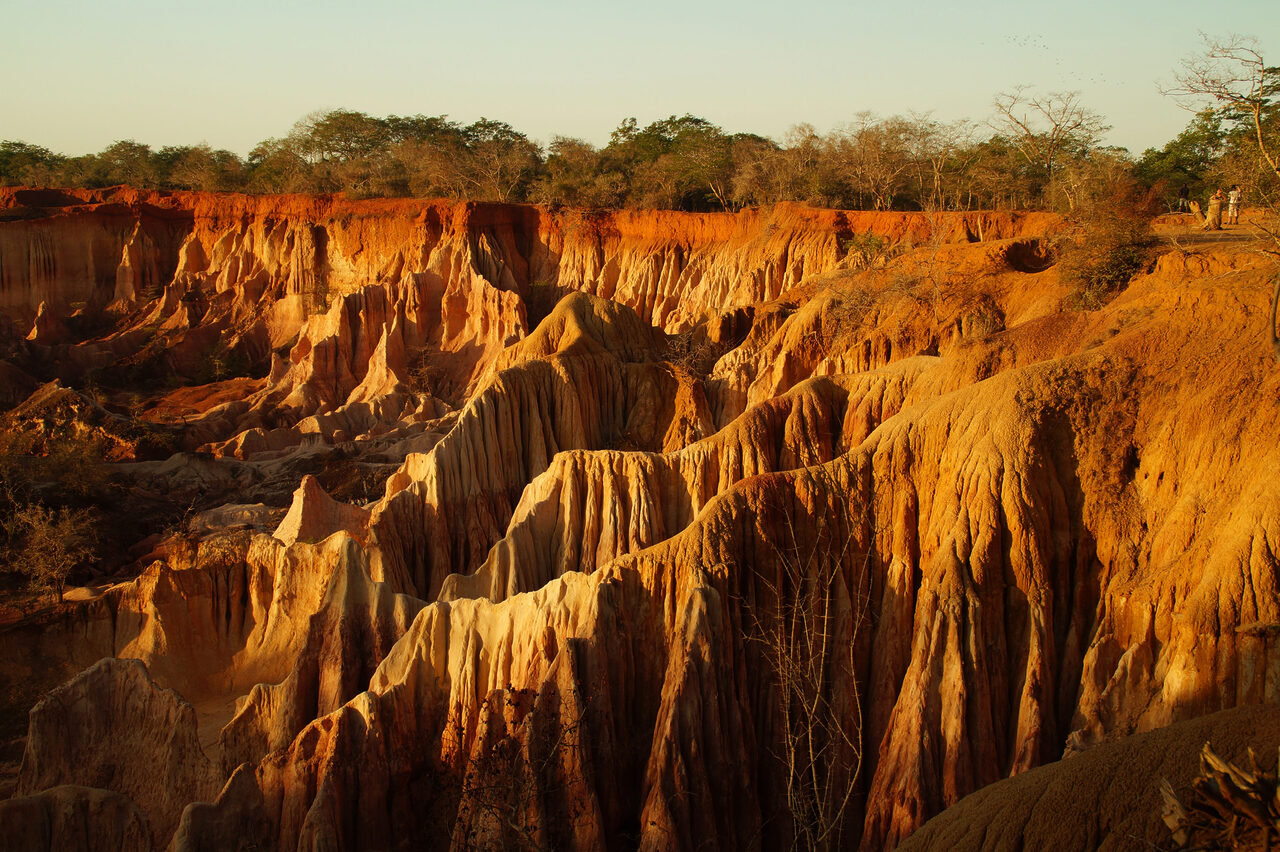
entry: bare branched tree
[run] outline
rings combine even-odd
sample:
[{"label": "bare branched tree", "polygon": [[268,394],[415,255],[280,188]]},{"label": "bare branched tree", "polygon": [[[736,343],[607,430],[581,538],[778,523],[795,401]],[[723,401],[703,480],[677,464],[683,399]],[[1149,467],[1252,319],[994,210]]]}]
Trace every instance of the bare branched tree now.
[{"label": "bare branched tree", "polygon": [[[992,128],[1009,138],[1028,162],[1044,169],[1049,188],[1053,189],[1064,153],[1072,151],[1085,151],[1095,146],[1106,131],[1110,129],[1101,116],[1083,105],[1078,92],[1056,92],[1040,95],[1030,93],[1028,87],[1021,86],[997,95],[994,100],[996,114],[991,123]],[[1073,200],[1068,196],[1069,206]]]},{"label": "bare branched tree", "polygon": [[[813,535],[801,535],[791,507],[778,507],[786,538],[775,550],[773,576],[758,575],[772,600],[755,611],[752,638],[758,644],[773,674],[779,717],[776,754],[785,774],[786,806],[793,824],[793,847],[806,850],[846,849],[855,839],[851,824],[863,755],[861,697],[856,666],[856,643],[867,616],[870,543],[862,553],[847,526],[832,519],[819,521]],[[827,498],[840,493],[826,468],[808,469]]]},{"label": "bare branched tree", "polygon": [[948,192],[952,176],[963,169],[975,157],[973,125],[966,121],[947,123],[937,121],[924,114],[912,113],[909,133],[910,159],[917,173],[917,196],[923,210],[957,209],[961,204],[958,194]]},{"label": "bare branched tree", "polygon": [[[589,796],[588,781],[581,774],[578,762],[590,701],[577,692],[564,696],[548,683],[539,690],[509,687],[493,691],[481,704],[477,729],[470,759],[464,768],[461,788],[462,798],[454,827],[455,847],[536,850],[562,848],[574,820],[581,816],[582,804]],[[462,730],[450,734],[456,744],[464,741]]]},{"label": "bare branched tree", "polygon": [[1194,109],[1200,109],[1206,99],[1212,100],[1218,109],[1226,111],[1237,120],[1243,118],[1252,124],[1260,156],[1276,175],[1280,177],[1280,153],[1272,149],[1265,120],[1273,97],[1280,93],[1280,68],[1267,66],[1256,39],[1242,36],[1234,36],[1224,40],[1205,38],[1206,46],[1204,52],[1185,59],[1172,87],[1165,90],[1166,94],[1179,99]]},{"label": "bare branched tree", "polygon": [[828,154],[837,165],[838,170],[860,198],[870,199],[873,208],[877,210],[892,209],[895,195],[901,190],[910,162],[908,158],[910,122],[898,116],[882,120],[867,110],[858,114],[853,122],[828,137],[827,146]]}]

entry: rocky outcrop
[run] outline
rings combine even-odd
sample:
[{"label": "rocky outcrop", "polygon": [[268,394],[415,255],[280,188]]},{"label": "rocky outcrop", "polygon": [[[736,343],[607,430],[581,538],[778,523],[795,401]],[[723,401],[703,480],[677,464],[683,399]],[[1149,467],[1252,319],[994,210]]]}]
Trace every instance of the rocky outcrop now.
[{"label": "rocky outcrop", "polygon": [[0,849],[14,851],[45,849],[72,852],[149,852],[154,849],[151,828],[145,815],[127,796],[108,790],[75,786],[57,786],[34,795],[0,801],[0,820],[6,829],[0,837]]},{"label": "rocky outcrop", "polygon": [[360,507],[338,502],[329,497],[313,476],[305,476],[295,495],[289,511],[274,532],[273,537],[287,546],[299,541],[317,541],[339,531],[345,532],[360,540],[365,538],[370,515],[368,511]]},{"label": "rocky outcrop", "polygon": [[485,597],[493,601],[538,588],[566,571],[591,572],[628,553],[665,541],[686,528],[711,500],[745,478],[825,463],[856,446],[880,421],[896,411],[913,379],[930,365],[930,359],[908,361],[854,378],[813,379],[751,410],[715,435],[671,453],[573,451],[557,453],[550,467],[526,486],[506,533],[474,572],[448,576],[438,598]]},{"label": "rocky outcrop", "polygon": [[[782,848],[817,830],[838,848],[888,849],[973,791],[1081,751],[1065,768],[1122,738],[1225,709],[1273,701],[1280,493],[1275,476],[1280,428],[1265,410],[1240,402],[1280,393],[1256,326],[1268,307],[1270,273],[1254,255],[1230,249],[1166,255],[1097,311],[1064,309],[1068,288],[1034,240],[1035,217],[958,215],[930,235],[925,217],[780,209],[721,216],[586,213],[439,202],[127,195],[115,202],[194,212],[166,291],[138,308],[182,341],[202,327],[232,331],[246,350],[272,349],[270,374],[246,398],[211,406],[189,427],[206,453],[164,463],[216,477],[299,459],[318,446],[388,460],[385,486],[353,506],[305,479],[274,538],[256,511],[187,531],[195,548],[163,550],[141,576],[84,606],[96,650],[144,659],[158,681],[205,707],[235,704],[229,718],[205,722],[211,781],[184,801],[142,805],[160,843],[186,849],[240,832],[282,849],[390,847]],[[819,766],[788,771],[800,706],[823,706]],[[899,243],[894,257],[869,270],[841,257],[841,239],[871,230]],[[530,288],[567,294],[530,330]],[[817,806],[805,776],[842,791],[835,809]],[[798,636],[811,680],[783,682]],[[58,216],[90,216],[104,200],[81,198]]]},{"label": "rocky outcrop", "polygon": [[959,851],[1012,849],[1119,850],[1138,846],[1169,847],[1171,832],[1161,817],[1160,781],[1167,780],[1175,790],[1186,791],[1198,774],[1200,748],[1208,742],[1228,760],[1243,761],[1249,748],[1261,756],[1260,763],[1270,766],[1268,758],[1280,745],[1280,709],[1273,705],[1242,706],[1105,744],[1059,763],[1051,763],[981,789],[927,823],[900,846],[904,852],[945,848]]},{"label": "rocky outcrop", "polygon": [[[69,785],[110,790],[138,806],[134,809],[109,796],[77,796],[80,807],[107,808],[122,841],[130,839],[140,823],[138,808],[147,817],[155,847],[165,846],[187,802],[210,798],[216,787],[215,775],[198,743],[194,709],[173,692],[156,687],[139,661],[105,659],[50,694],[32,710],[29,736],[18,783],[17,795],[28,796]],[[17,818],[40,818],[42,808],[34,807],[12,815]],[[57,800],[45,797],[45,812]]]},{"label": "rocky outcrop", "polygon": [[[427,600],[435,599],[447,574],[478,566],[491,546],[500,538],[523,489],[562,450],[622,445],[653,450],[678,448],[712,431],[707,408],[699,387],[657,361],[622,361],[614,352],[633,357],[652,357],[649,349],[618,341],[619,331],[635,326],[598,323],[601,316],[618,317],[631,313],[625,309],[605,308],[589,296],[566,298],[543,326],[570,330],[535,334],[531,346],[542,347],[546,337],[553,337],[565,354],[529,361],[495,375],[464,409],[452,431],[426,455],[409,455],[401,469],[388,479],[385,498],[372,510],[371,531],[375,545],[372,564],[374,577]],[[580,332],[594,323],[603,338],[587,344]],[[526,347],[515,347],[508,357],[519,363]]]},{"label": "rocky outcrop", "polygon": [[[920,360],[921,376],[849,454],[855,468],[799,490],[779,473],[742,481],[703,509],[694,525],[645,550],[652,510],[617,514],[628,535],[589,536],[567,523],[562,543],[614,542],[593,578],[612,576],[635,596],[611,595],[609,611],[630,624],[625,633],[671,651],[672,615],[687,605],[692,566],[713,566],[737,615],[730,647],[742,648],[740,635],[758,604],[760,570],[797,541],[813,542],[821,531],[796,528],[798,515],[845,519],[861,532],[853,550],[871,553],[871,617],[861,633],[867,656],[858,659],[864,715],[865,847],[876,848],[908,834],[921,818],[987,782],[1058,756],[1078,725],[1079,703],[1088,706],[1098,660],[1115,635],[1095,627],[1128,615],[1135,582],[1152,595],[1174,578],[1163,561],[1131,549],[1135,529],[1122,523],[1126,501],[1140,498],[1156,518],[1159,493],[1141,496],[1146,471],[1190,462],[1158,447],[1181,429],[1182,405],[1145,407],[1140,400],[1193,362],[1177,350],[1205,345],[1190,333],[1175,336],[1144,307],[1168,286],[1157,273],[1092,322],[1129,324],[1129,334],[1100,350],[1050,361],[1036,324],[1005,334],[999,343],[1008,369],[986,382],[964,385],[973,361],[962,351],[945,360]],[[1143,712],[1110,729],[1111,736],[1145,728],[1147,719],[1199,713],[1205,705],[1163,700],[1136,681],[1116,679],[1117,668],[1133,665],[1111,655],[1105,683],[1141,700]],[[1247,412],[1224,412],[1213,440],[1267,454],[1276,443],[1249,433],[1275,427]],[[674,687],[654,672],[635,668],[614,676],[632,685],[626,695],[668,695]],[[849,495],[842,508],[800,501],[804,513],[788,513],[759,494],[786,505],[811,489]],[[743,809],[778,814],[783,793],[762,777]],[[1225,664],[1242,683],[1259,683],[1245,673],[1270,663],[1241,648]],[[667,809],[659,811],[667,830],[703,837],[692,822],[704,814]],[[1205,604],[1179,596],[1161,607],[1167,631]],[[699,751],[701,736],[734,728],[725,710],[673,749]],[[347,732],[359,728],[350,714],[400,718],[401,711],[358,702],[343,710]],[[597,804],[623,798],[625,773],[616,772],[593,791]],[[767,683],[740,674],[720,692],[738,695],[767,695]],[[639,493],[669,494],[638,467],[624,479]],[[539,591],[566,595],[571,574],[552,568],[528,584],[559,574]],[[766,717],[748,713],[756,742],[769,742],[779,734]],[[691,777],[686,765],[677,773],[680,790],[713,789],[711,776]],[[1210,605],[1219,623],[1239,623],[1231,595]],[[1247,510],[1241,534],[1259,540],[1250,523],[1272,524],[1272,512]],[[531,670],[515,650],[498,652],[503,672]],[[1161,341],[1160,353],[1141,362],[1133,355],[1147,334]],[[649,732],[649,754],[673,754],[656,740],[657,722],[627,728]],[[577,477],[573,454],[557,464],[561,489]],[[527,674],[512,687],[541,694],[547,677]],[[591,752],[635,748],[603,733]],[[1218,534],[1200,540],[1207,553],[1236,546]],[[644,504],[620,496],[599,502],[611,512]],[[506,580],[467,593],[520,591]],[[636,651],[599,651],[600,659],[636,659]],[[599,454],[599,463],[630,463],[629,454]],[[1234,631],[1216,633],[1225,647],[1241,647]],[[1224,312],[1224,333],[1249,314]],[[1218,691],[1216,700],[1230,706],[1243,698]],[[594,693],[614,707],[614,693],[596,686]],[[435,671],[460,672],[459,663],[438,662]],[[554,633],[555,648],[579,635]],[[933,397],[927,392],[959,384],[959,389]],[[431,706],[435,700],[421,693],[414,706]],[[527,595],[504,602],[512,608],[512,617]],[[1182,469],[1180,481],[1196,481],[1200,475]],[[412,630],[400,644],[423,643]],[[1263,498],[1252,485],[1248,506]],[[604,641],[602,632],[587,631],[591,642]],[[571,822],[572,832],[596,830]]]},{"label": "rocky outcrop", "polygon": [[241,765],[233,774],[213,803],[191,803],[183,813],[180,824],[169,847],[174,852],[247,852],[271,847],[272,827],[263,806],[262,796],[253,778],[253,773],[249,765]]},{"label": "rocky outcrop", "polygon": [[[959,213],[930,218],[922,215],[816,210],[791,204],[733,214],[687,214],[656,211],[560,211],[505,205],[406,200],[350,201],[337,196],[249,196],[116,189],[66,190],[56,194],[6,188],[0,196],[0,209],[6,209],[3,305],[34,310],[44,298],[77,283],[76,295],[87,296],[109,280],[113,296],[138,297],[173,278],[217,293],[234,292],[248,308],[269,290],[282,298],[278,341],[288,339],[288,326],[298,329],[310,313],[329,307],[329,295],[348,294],[370,283],[403,286],[417,276],[426,294],[468,298],[456,286],[483,283],[502,292],[522,291],[538,282],[590,293],[628,305],[653,326],[672,329],[696,320],[707,308],[767,302],[806,278],[828,271],[846,253],[840,240],[870,232],[892,243],[962,243],[1041,235],[1054,219],[1041,214]],[[445,338],[484,337],[481,329],[445,305]],[[89,261],[100,244],[98,267]]]},{"label": "rocky outcrop", "polygon": [[[221,344],[245,359],[265,364],[274,348],[289,347],[289,358],[273,361],[267,388],[214,431],[213,446],[251,430],[266,430],[351,403],[371,403],[406,381],[410,358],[426,350],[437,389],[456,396],[476,382],[505,347],[530,332],[524,300],[534,290],[590,293],[631,307],[645,322],[671,331],[687,329],[711,314],[772,299],[801,281],[848,263],[842,241],[854,234],[875,233],[889,243],[990,240],[1041,233],[1052,220],[1027,214],[953,214],[939,218],[814,210],[792,205],[731,215],[554,212],[526,207],[410,201],[353,202],[334,197],[255,197],[185,193],[152,193],[118,189],[53,193],[19,190],[0,192],[0,207],[10,214],[0,226],[0,309],[31,316],[44,301],[43,328],[74,303],[146,307],[136,320],[135,333],[58,348],[46,358],[68,379],[77,371],[107,367],[138,350],[138,338],[158,326],[166,335],[163,347],[168,368],[191,376],[202,371]],[[244,452],[276,450],[299,442],[253,438]]]},{"label": "rocky outcrop", "polygon": [[51,310],[44,301],[37,309],[31,330],[27,336],[27,340],[46,345],[57,342],[62,342],[68,335],[68,331],[55,312]]},{"label": "rocky outcrop", "polygon": [[[26,312],[31,317],[42,302],[70,313],[76,303],[103,307],[115,298],[118,277],[123,269],[130,283],[146,281],[153,286],[161,285],[173,275],[177,247],[193,219],[192,211],[182,209],[163,194],[99,191],[39,191],[7,188],[0,197],[0,208],[7,212],[0,230],[0,310]],[[144,243],[148,250],[144,256],[139,252]]]},{"label": "rocky outcrop", "polygon": [[242,763],[255,764],[271,752],[287,747],[310,721],[333,712],[367,688],[374,671],[425,604],[421,600],[392,592],[385,584],[371,582],[364,566],[348,562],[332,575],[323,601],[311,619],[302,646],[293,656],[293,669],[276,685],[256,684],[220,735],[223,769],[228,773]]}]

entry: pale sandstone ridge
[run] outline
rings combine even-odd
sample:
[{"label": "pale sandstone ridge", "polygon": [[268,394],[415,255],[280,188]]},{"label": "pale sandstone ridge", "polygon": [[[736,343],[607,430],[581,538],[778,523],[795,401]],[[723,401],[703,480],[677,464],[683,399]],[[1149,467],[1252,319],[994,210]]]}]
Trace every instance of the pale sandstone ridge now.
[{"label": "pale sandstone ridge", "polygon": [[[372,682],[371,697],[358,697],[337,715],[328,748],[358,755],[354,770],[362,785],[403,772],[380,745],[371,752],[369,725],[379,732],[377,742],[416,742],[424,765],[457,766],[457,743],[490,736],[492,724],[481,710],[487,698],[504,696],[505,683],[538,695],[572,696],[584,690],[581,672],[567,685],[547,662],[587,637],[591,660],[633,660],[630,667],[597,675],[588,692],[612,722],[587,729],[573,750],[583,782],[541,781],[574,797],[573,818],[545,816],[573,838],[619,838],[627,811],[639,808],[665,830],[648,836],[646,845],[670,849],[672,836],[706,839],[705,810],[672,808],[685,795],[721,802],[719,814],[778,813],[780,791],[768,777],[736,774],[746,787],[710,797],[724,765],[741,765],[733,756],[693,773],[688,764],[669,765],[664,755],[724,753],[703,738],[749,727],[756,742],[768,742],[777,732],[738,700],[726,704],[712,695],[761,694],[760,666],[704,669],[723,681],[702,683],[695,696],[682,687],[692,671],[666,637],[680,634],[676,617],[703,595],[688,566],[707,566],[725,587],[718,599],[749,605],[760,591],[751,580],[796,538],[812,542],[822,531],[804,527],[809,517],[839,519],[845,512],[857,527],[857,551],[872,546],[874,630],[864,628],[859,645],[868,743],[880,745],[867,759],[867,829],[863,842],[869,849],[907,833],[918,818],[1003,772],[1011,760],[1028,768],[1059,754],[1074,721],[1058,707],[1091,701],[1092,683],[1108,683],[1113,695],[1119,686],[1110,669],[1098,671],[1098,650],[1115,641],[1110,632],[1089,634],[1096,611],[1124,613],[1123,602],[1113,602],[1107,565],[1115,565],[1116,536],[1134,534],[1116,524],[1119,504],[1143,480],[1141,467],[1190,463],[1180,454],[1161,455],[1144,436],[1184,429],[1180,405],[1145,410],[1149,423],[1132,413],[1152,373],[1162,381],[1178,373],[1179,347],[1203,345],[1189,332],[1171,339],[1165,320],[1150,329],[1170,351],[1148,352],[1151,373],[1137,372],[1125,352],[1145,345],[1141,324],[1106,352],[1036,365],[1048,342],[1035,326],[1002,342],[1007,360],[1029,362],[987,382],[891,410],[849,457],[855,469],[837,468],[817,480],[756,477],[703,509],[696,524],[666,543],[618,560],[593,576],[600,585],[583,587],[567,573],[534,596],[515,596],[496,609],[457,600],[411,631],[396,648],[414,649],[408,669],[394,650]],[[288,796],[279,803],[284,846],[314,830],[358,847],[360,843],[324,816],[345,800],[328,795],[309,803]],[[607,541],[607,553],[644,546],[655,510],[615,516],[626,536],[597,523],[598,534],[567,524],[563,540],[592,549]],[[1251,438],[1251,430],[1275,428],[1247,411],[1224,411],[1213,427],[1215,439],[1273,453],[1274,439]],[[649,695],[712,703],[714,721],[690,730],[659,723],[661,709],[641,698]],[[1099,321],[1104,329],[1130,315],[1152,323],[1145,307],[1166,286],[1156,278],[1143,282]],[[652,738],[646,750],[658,763],[641,776],[614,765],[610,773],[599,772],[598,755],[636,751],[637,730]],[[272,772],[320,779],[328,772],[294,746]],[[643,505],[647,476],[626,476],[630,496],[600,502],[611,511]],[[587,610],[599,612],[606,589],[610,628],[572,620],[584,591],[595,601]],[[517,720],[505,723],[503,739],[526,751],[538,725]],[[929,358],[917,364],[924,374],[971,370],[966,358],[954,358],[954,366]],[[1225,663],[1244,672],[1270,663],[1247,647]],[[1164,718],[1202,711],[1206,697],[1163,704]],[[737,609],[737,625],[720,641],[750,654],[740,638],[748,610]],[[1266,462],[1248,466],[1255,483],[1276,499]],[[916,379],[906,396],[955,383],[955,378]],[[576,454],[601,461],[654,458],[642,453]],[[1151,724],[1134,715],[1110,730],[1113,737]],[[462,815],[491,813],[495,803],[463,801]],[[1157,594],[1167,568],[1156,566],[1144,584]],[[1011,543],[997,548],[983,531],[1004,528]],[[1213,692],[1225,707],[1248,699],[1249,693],[1225,693]],[[1224,336],[1249,314],[1223,312]],[[412,834],[430,831],[422,816],[401,823]],[[1233,541],[1216,534],[1200,544],[1210,552]],[[468,680],[435,697],[427,684],[455,683],[459,676]],[[1172,606],[1170,623],[1189,607],[1203,606],[1193,598]],[[640,791],[678,790],[641,805]],[[484,761],[468,748],[467,771],[482,771]],[[1214,598],[1215,617],[1239,623],[1234,608],[1220,611]],[[1161,705],[1141,686],[1147,715]],[[995,698],[1024,683],[1011,705]],[[738,429],[753,429],[762,412],[749,414]],[[465,819],[466,832],[498,831]],[[651,659],[656,647],[667,647],[667,663]],[[955,610],[955,583],[969,589]],[[793,529],[777,525],[794,506]],[[571,620],[551,631],[542,625],[559,621],[558,611]],[[692,645],[705,655],[716,643],[700,640]],[[465,845],[474,835],[454,833],[454,845]],[[625,724],[613,719],[622,703],[627,707]],[[616,646],[618,634],[629,637],[630,651]],[[1234,631],[1225,633],[1227,647],[1239,647]],[[1095,599],[1088,591],[1096,583],[1108,590]],[[412,700],[395,687],[414,683]],[[937,643],[930,653],[920,653],[918,642]],[[1196,383],[1179,383],[1184,393],[1195,393]],[[499,634],[475,633],[490,622]],[[1077,543],[1085,534],[1092,543],[1085,551]],[[971,719],[983,720],[983,730],[971,730]],[[848,492],[853,504],[831,501]],[[1263,619],[1274,619],[1274,597]],[[458,649],[435,657],[434,647]],[[938,753],[925,744],[949,743]],[[1274,516],[1263,512],[1261,522],[1275,524]],[[738,845],[728,831],[724,848]],[[425,609],[418,622],[445,604]],[[1222,299],[1206,289],[1200,298]],[[450,735],[447,719],[461,729]],[[1275,383],[1260,372],[1252,379]],[[760,434],[786,434],[775,427]],[[915,624],[931,626],[923,635]],[[977,659],[969,649],[985,649]]]},{"label": "pale sandstone ridge", "polygon": [[[788,847],[795,837],[778,757],[784,735],[761,628],[809,583],[830,590],[831,633],[853,666],[826,683],[846,720],[858,722],[863,755],[853,803],[840,824],[843,848],[888,849],[973,790],[1082,750],[1066,767],[1127,736],[1234,707],[1274,702],[1280,525],[1280,423],[1246,401],[1280,396],[1280,380],[1257,328],[1268,307],[1270,269],[1244,250],[1166,254],[1106,308],[1086,313],[1061,308],[1067,289],[1039,255],[1031,218],[954,217],[947,239],[1002,238],[909,251],[870,272],[840,267],[838,234],[872,230],[929,244],[918,217],[788,209],[731,216],[609,215],[425,203],[127,195],[116,202],[195,212],[179,277],[240,257],[219,321],[235,327],[240,267],[278,302],[297,295],[299,338],[255,398],[211,411],[200,425],[238,455],[263,460],[350,427],[345,444],[390,450],[420,440],[366,506],[342,504],[305,479],[274,538],[260,521],[199,533],[195,552],[175,552],[28,642],[81,661],[97,653],[142,657],[158,681],[200,704],[238,699],[221,733],[200,732],[211,774],[200,793],[144,806],[158,845],[200,849],[239,832],[278,849],[488,848],[529,844],[562,848],[727,849]],[[407,352],[421,345],[460,398],[451,413],[406,386]],[[529,330],[523,289],[552,267],[572,294]],[[261,245],[292,235],[287,271],[252,272]],[[704,361],[683,358],[659,327],[716,345]],[[198,230],[235,213],[249,222],[216,249]],[[107,684],[84,704],[109,724],[122,715]],[[386,265],[388,246],[416,240],[432,248]],[[509,325],[484,313],[513,299]],[[301,261],[325,247],[324,276]]]},{"label": "pale sandstone ridge", "polygon": [[386,584],[371,582],[364,567],[350,560],[331,576],[323,601],[309,621],[302,648],[293,655],[294,663],[287,676],[277,684],[258,683],[241,702],[236,714],[219,734],[223,771],[229,773],[241,763],[255,764],[269,753],[286,747],[313,719],[333,712],[365,689],[374,670],[424,606],[422,600],[393,592]]},{"label": "pale sandstone ridge", "polygon": [[295,493],[293,502],[287,514],[273,533],[273,537],[287,546],[300,541],[316,542],[338,531],[344,531],[358,540],[365,539],[370,513],[365,509],[333,500],[323,489],[314,476],[306,475]]},{"label": "pale sandstone ridge", "polygon": [[271,848],[272,826],[264,808],[261,792],[254,780],[252,768],[246,764],[237,768],[213,803],[191,803],[183,813],[181,822],[168,849],[172,852],[223,852],[227,850],[258,850]]},{"label": "pale sandstone ridge", "polygon": [[0,801],[0,823],[5,829],[0,835],[0,849],[22,852],[47,849],[69,852],[151,852],[154,848],[150,826],[145,815],[127,796],[104,789],[73,786],[56,786],[34,795]]},{"label": "pale sandstone ridge", "polygon": [[[652,450],[677,449],[713,430],[702,386],[655,360],[629,361],[622,358],[654,358],[650,349],[613,341],[635,327],[635,318],[627,308],[606,308],[595,297],[577,296],[565,299],[543,326],[575,330],[554,335],[566,353],[522,363],[523,344],[512,348],[510,358],[518,365],[492,376],[462,411],[454,429],[427,454],[413,454],[387,482],[385,498],[372,509],[373,577],[432,601],[448,573],[473,569],[502,534],[523,489],[563,450],[625,445]],[[593,329],[602,336],[588,345],[579,331]],[[536,347],[547,335],[540,331],[531,338]],[[619,322],[600,323],[598,318],[630,318]]]},{"label": "pale sandstone ridge", "polygon": [[495,601],[538,588],[566,571],[590,572],[618,557],[664,541],[687,527],[711,500],[744,478],[826,462],[856,446],[881,420],[901,407],[905,390],[929,361],[909,361],[858,376],[813,379],[750,411],[713,436],[671,453],[571,451],[557,454],[550,467],[526,487],[503,539],[494,545],[483,564],[471,574],[452,574],[446,579],[439,598],[485,597]]},{"label": "pale sandstone ridge", "polygon": [[[630,306],[645,322],[669,330],[687,329],[714,313],[775,298],[808,277],[849,264],[843,242],[855,234],[876,233],[890,244],[995,240],[1042,233],[1053,218],[1027,214],[956,213],[933,219],[922,216],[814,210],[794,205],[722,215],[561,211],[521,206],[408,200],[353,202],[337,197],[251,196],[150,192],[118,188],[94,191],[1,190],[0,208],[16,213],[0,225],[0,309],[34,322],[31,333],[66,376],[126,359],[158,327],[165,336],[166,364],[181,375],[197,375],[222,346],[241,358],[273,364],[261,392],[208,413],[192,434],[205,433],[208,449],[242,458],[286,450],[311,440],[339,442],[397,425],[404,430],[443,413],[409,404],[403,392],[412,358],[423,352],[438,393],[458,395],[475,385],[504,347],[530,332],[525,299],[535,292],[586,292]],[[107,305],[138,312],[134,327],[100,340],[62,345],[58,319],[82,302],[93,312]],[[338,423],[315,422],[330,413]]]},{"label": "pale sandstone ridge", "polygon": [[[171,836],[186,802],[208,798],[216,788],[215,775],[198,743],[194,709],[173,692],[156,687],[139,661],[105,659],[53,692],[32,710],[29,738],[16,793],[20,797],[67,785],[107,789],[124,796],[146,815],[156,846],[163,846]],[[102,828],[116,828],[116,836],[128,837],[137,821],[137,811],[117,804],[111,810],[124,824]],[[87,796],[83,806],[113,804],[115,800]]]}]

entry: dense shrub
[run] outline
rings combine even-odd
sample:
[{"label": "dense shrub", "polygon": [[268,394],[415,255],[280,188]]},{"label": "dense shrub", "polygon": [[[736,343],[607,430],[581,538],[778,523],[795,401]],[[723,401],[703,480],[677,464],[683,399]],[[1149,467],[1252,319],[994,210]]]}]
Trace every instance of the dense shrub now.
[{"label": "dense shrub", "polygon": [[1134,276],[1146,268],[1155,253],[1157,242],[1151,231],[1150,222],[1156,204],[1151,192],[1142,192],[1130,184],[1118,187],[1110,195],[1079,206],[1068,218],[1068,228],[1055,247],[1064,281],[1072,286],[1071,307],[1090,310],[1104,305],[1127,286]]}]

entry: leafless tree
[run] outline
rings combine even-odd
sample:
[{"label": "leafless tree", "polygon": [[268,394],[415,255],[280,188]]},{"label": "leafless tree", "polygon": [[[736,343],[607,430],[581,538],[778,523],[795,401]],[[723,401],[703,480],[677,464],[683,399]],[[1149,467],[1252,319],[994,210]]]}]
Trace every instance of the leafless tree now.
[{"label": "leafless tree", "polygon": [[[846,849],[853,839],[848,833],[863,757],[861,698],[856,666],[856,643],[867,616],[870,546],[858,549],[851,529],[833,519],[817,520],[813,534],[798,532],[799,520],[788,506],[777,507],[786,537],[775,549],[773,576],[756,575],[772,599],[755,608],[751,638],[760,648],[773,676],[779,714],[777,755],[785,774],[786,806],[792,820],[794,848],[809,850]],[[824,503],[842,493],[827,468],[809,468]]]},{"label": "leafless tree", "polygon": [[862,197],[869,196],[875,210],[891,210],[895,195],[902,189],[903,177],[910,165],[908,154],[909,147],[910,125],[907,120],[897,116],[881,120],[869,111],[856,115],[854,122],[827,137],[830,154],[853,189]]},{"label": "leafless tree", "polygon": [[1054,187],[1063,154],[1073,150],[1082,151],[1093,147],[1109,127],[1099,115],[1083,105],[1078,92],[1056,92],[1040,95],[1031,94],[1028,87],[1020,86],[1008,92],[997,94],[994,100],[996,115],[991,122],[992,127],[1009,138],[1029,163],[1043,167],[1050,189]]},{"label": "leafless tree", "polygon": [[[493,691],[480,705],[473,745],[461,779],[461,800],[453,830],[455,847],[536,850],[561,848],[574,820],[582,815],[583,803],[589,797],[588,780],[581,775],[580,758],[590,702],[580,691],[562,695],[551,683],[544,683],[540,689],[507,687]],[[466,741],[461,729],[449,732],[455,746]]]},{"label": "leafless tree", "polygon": [[967,121],[945,123],[933,120],[927,114],[912,114],[906,135],[911,159],[917,173],[917,196],[924,210],[941,210],[959,206],[959,198],[948,198],[949,179],[973,157],[973,126]]},{"label": "leafless tree", "polygon": [[1280,88],[1280,69],[1267,67],[1256,39],[1240,36],[1234,36],[1225,40],[1206,39],[1204,52],[1185,59],[1172,87],[1165,91],[1196,109],[1207,99],[1213,101],[1217,107],[1245,117],[1253,126],[1259,154],[1276,175],[1280,177],[1280,154],[1273,150],[1265,120],[1268,107]]}]

